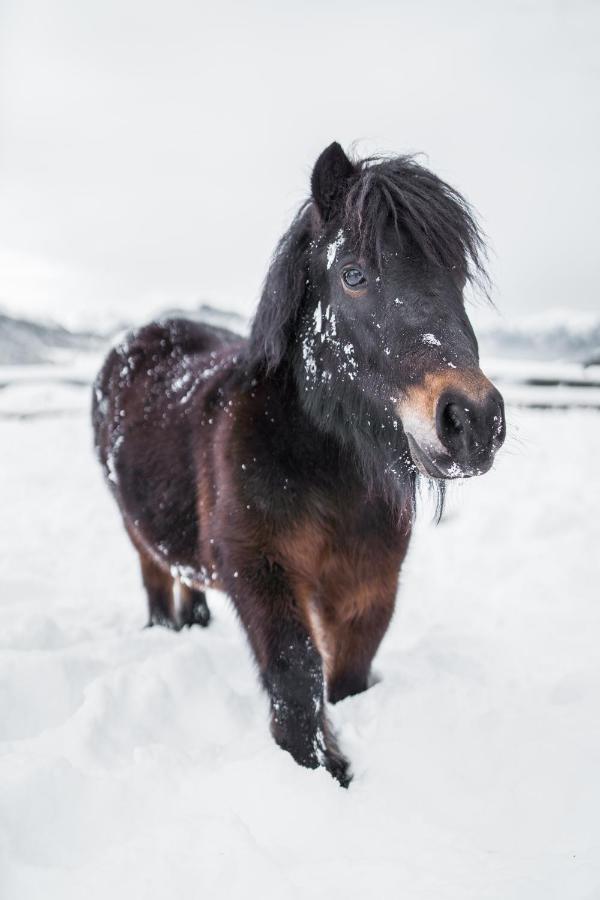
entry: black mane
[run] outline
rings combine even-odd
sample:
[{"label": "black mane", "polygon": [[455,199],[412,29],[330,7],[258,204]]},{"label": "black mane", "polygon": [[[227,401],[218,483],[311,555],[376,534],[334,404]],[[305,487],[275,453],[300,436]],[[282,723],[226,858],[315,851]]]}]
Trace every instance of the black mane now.
[{"label": "black mane", "polygon": [[251,366],[272,371],[282,362],[294,330],[302,303],[310,288],[308,262],[311,249],[337,229],[343,228],[359,253],[375,260],[380,258],[383,235],[390,223],[395,227],[401,246],[409,239],[428,261],[454,272],[460,280],[476,285],[487,297],[489,281],[485,266],[486,255],[484,237],[471,207],[461,194],[409,155],[390,158],[371,157],[354,163],[341,208],[331,222],[323,223],[313,199],[306,200],[276,247],[264,285],[250,335],[249,360]]}]

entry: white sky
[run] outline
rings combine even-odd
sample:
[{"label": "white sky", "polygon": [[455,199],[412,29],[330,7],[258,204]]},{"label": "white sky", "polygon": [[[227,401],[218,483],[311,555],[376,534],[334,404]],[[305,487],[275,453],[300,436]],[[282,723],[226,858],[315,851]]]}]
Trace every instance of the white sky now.
[{"label": "white sky", "polygon": [[496,302],[508,316],[556,307],[598,310],[600,176],[599,172],[600,2],[566,2],[402,2],[333,2],[142,2],[138,0],[0,0],[1,153],[0,166],[0,303],[12,309],[65,319],[120,310],[124,318],[136,318],[149,307],[203,300],[247,312],[253,308],[272,248],[307,189],[311,165],[322,148],[334,139],[365,152],[426,151],[429,165],[474,201],[493,244],[492,270]]}]

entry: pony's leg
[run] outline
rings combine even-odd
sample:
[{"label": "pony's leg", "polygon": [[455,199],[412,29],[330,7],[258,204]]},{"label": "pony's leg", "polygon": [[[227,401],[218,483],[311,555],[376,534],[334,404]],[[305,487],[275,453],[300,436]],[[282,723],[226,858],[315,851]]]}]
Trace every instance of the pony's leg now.
[{"label": "pony's leg", "polygon": [[165,572],[150,558],[144,554],[140,554],[140,559],[143,583],[147,593],[149,616],[148,627],[159,625],[175,629],[179,628],[174,608],[173,587],[173,578]]},{"label": "pony's leg", "polygon": [[330,631],[333,650],[328,677],[328,698],[331,703],[335,703],[349,696],[363,692],[368,688],[369,677],[372,661],[389,624],[394,608],[394,596],[385,603],[380,603],[371,607],[361,615],[341,623],[335,623]]},{"label": "pony's leg", "polygon": [[180,582],[180,598],[179,621],[181,626],[190,626],[196,624],[204,627],[208,626],[211,616],[204,592],[190,587]]},{"label": "pony's leg", "polygon": [[325,767],[344,788],[349,784],[348,762],[339,751],[325,714],[323,662],[299,611],[293,592],[281,567],[263,559],[251,564],[240,559],[228,561],[227,570],[236,575],[225,579],[227,590],[246,629],[259,666],[262,682],[269,696],[271,709],[271,731],[278,745],[288,751],[299,764],[308,768]]}]

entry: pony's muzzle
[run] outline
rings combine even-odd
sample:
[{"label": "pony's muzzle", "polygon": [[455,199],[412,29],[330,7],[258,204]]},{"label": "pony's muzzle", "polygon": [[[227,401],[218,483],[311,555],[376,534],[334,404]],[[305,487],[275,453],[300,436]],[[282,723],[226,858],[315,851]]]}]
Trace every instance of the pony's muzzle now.
[{"label": "pony's muzzle", "polygon": [[469,477],[487,472],[492,465],[496,453],[504,441],[506,430],[503,399],[499,392],[479,370],[453,370],[452,373],[441,372],[428,374],[421,383],[406,390],[401,400],[396,403],[396,409],[407,437],[412,460],[422,474],[439,479]]},{"label": "pony's muzzle", "polygon": [[485,472],[491,467],[495,453],[504,441],[505,433],[504,407],[502,397],[495,387],[491,388],[482,401],[459,391],[447,391],[438,399],[436,410],[436,435],[452,459],[454,465],[459,467],[466,474],[477,474]]}]

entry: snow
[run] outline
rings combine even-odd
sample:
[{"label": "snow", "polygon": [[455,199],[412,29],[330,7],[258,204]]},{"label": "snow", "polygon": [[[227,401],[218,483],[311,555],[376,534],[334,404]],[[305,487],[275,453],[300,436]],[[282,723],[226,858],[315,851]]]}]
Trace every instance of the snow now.
[{"label": "snow", "polygon": [[600,892],[600,719],[600,606],[597,595],[600,530],[596,466],[600,453],[600,418],[596,412],[509,409],[509,437],[492,473],[451,488],[448,514],[437,529],[423,512],[402,574],[398,610],[376,661],[373,688],[330,709],[341,745],[352,761],[354,782],[345,792],[323,771],[300,770],[269,738],[267,704],[240,626],[225,599],[210,590],[211,627],[175,633],[158,628],[143,630],[146,611],[136,560],[93,454],[89,419],[90,388],[71,386],[81,402],[64,404],[60,384],[50,385],[44,408],[35,379],[17,381],[21,414],[0,412],[3,511],[0,532],[0,896],[12,898],[214,898],[408,897],[441,900],[585,900]]},{"label": "snow", "polygon": [[335,261],[338,250],[343,246],[345,239],[343,229],[340,229],[335,238],[327,247],[327,269],[329,270]]},{"label": "snow", "polygon": [[313,317],[314,321],[314,334],[321,334],[322,330],[322,315],[321,302],[319,301],[314,311]]}]

